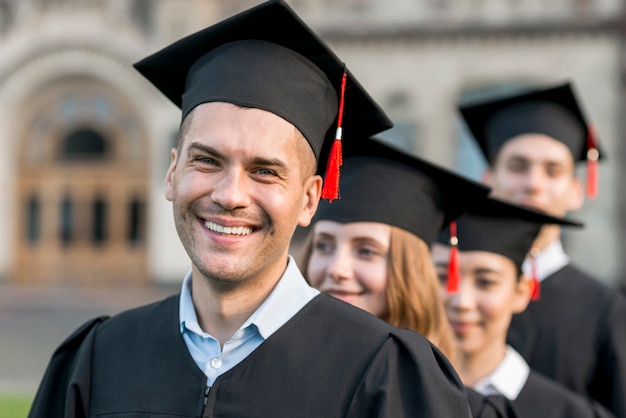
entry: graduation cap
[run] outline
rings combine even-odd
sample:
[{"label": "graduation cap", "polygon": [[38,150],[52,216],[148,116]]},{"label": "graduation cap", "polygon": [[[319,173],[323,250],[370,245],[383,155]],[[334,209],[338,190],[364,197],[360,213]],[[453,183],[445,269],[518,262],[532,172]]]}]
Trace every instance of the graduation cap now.
[{"label": "graduation cap", "polygon": [[587,195],[594,198],[597,194],[597,162],[601,155],[596,136],[595,128],[587,122],[577,101],[571,83],[565,84],[542,90],[537,90],[501,99],[460,107],[460,111],[474,137],[488,161],[492,160],[505,142],[521,134],[532,133],[544,134],[566,145],[572,153],[574,161],[587,161]]},{"label": "graduation cap", "polygon": [[[528,207],[517,206],[504,201],[489,197],[475,204],[453,222],[438,238],[439,243],[448,243],[448,236],[455,236],[455,244],[459,251],[482,251],[499,254],[511,260],[517,268],[521,269],[523,261],[531,251],[532,245],[544,224],[553,224],[575,226],[583,226],[580,222],[564,218],[555,217]],[[533,280],[534,284],[533,299],[536,300],[539,296],[539,282],[533,270]]]},{"label": "graduation cap", "polygon": [[380,222],[403,229],[417,236],[430,245],[435,241],[442,228],[457,217],[476,201],[481,199],[489,193],[489,188],[417,157],[408,154],[373,138],[359,141],[346,141],[344,145],[344,165],[342,169],[342,198],[334,203],[321,201],[313,221],[330,220],[342,223],[353,222]]},{"label": "graduation cap", "polygon": [[349,136],[367,137],[390,128],[392,123],[382,110],[346,68],[344,64],[283,0],[268,1],[184,38],[136,63],[135,68],[181,109],[183,118],[199,104],[216,101],[232,103],[244,107],[254,107],[274,113],[294,125],[306,138],[318,160],[325,141],[333,144],[323,194],[327,198],[336,198],[338,186],[338,168],[342,163],[340,141],[343,127]]}]

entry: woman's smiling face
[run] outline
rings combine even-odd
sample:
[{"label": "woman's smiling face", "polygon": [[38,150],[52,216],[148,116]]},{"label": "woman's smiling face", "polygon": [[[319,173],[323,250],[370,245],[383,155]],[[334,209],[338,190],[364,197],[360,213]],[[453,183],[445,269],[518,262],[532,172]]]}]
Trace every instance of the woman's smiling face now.
[{"label": "woman's smiling face", "polygon": [[387,311],[388,306],[386,293],[391,226],[382,223],[372,222],[354,222],[345,224],[321,219],[314,225],[313,248],[308,267],[307,276],[311,285],[328,294],[360,308],[381,318]]},{"label": "woman's smiling face", "polygon": [[451,294],[447,292],[446,285],[449,248],[440,244],[433,244],[433,258],[442,283],[441,292],[447,316],[455,335],[458,346],[464,355],[472,355],[484,350],[490,350],[497,346],[504,347],[507,332],[513,314],[524,311],[530,299],[530,289],[525,279],[518,280],[517,269],[511,260],[499,254],[482,251],[459,252],[459,261],[461,280],[458,292]]}]

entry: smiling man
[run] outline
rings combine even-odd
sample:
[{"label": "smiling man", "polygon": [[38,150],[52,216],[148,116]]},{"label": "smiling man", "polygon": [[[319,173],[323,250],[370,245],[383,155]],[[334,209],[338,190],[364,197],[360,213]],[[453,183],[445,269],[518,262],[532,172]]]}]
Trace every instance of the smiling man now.
[{"label": "smiling man", "polygon": [[287,250],[296,227],[310,224],[322,192],[322,178],[316,174],[317,160],[334,138],[336,119],[342,119],[347,139],[367,136],[390,127],[389,120],[329,49],[304,24],[282,1],[270,1],[183,39],[136,64],[138,70],[182,109],[182,126],[165,180],[166,198],[172,202],[176,229],[192,263],[179,294],[158,303],[87,323],[56,350],[31,410],[30,417],[150,417],[328,417],[405,416],[468,417],[469,411],[463,386],[445,357],[421,335],[407,330],[398,330],[359,309],[329,297],[308,286]]},{"label": "smiling man", "polygon": [[[521,353],[532,368],[577,392],[593,398],[607,407],[618,417],[626,418],[626,300],[571,263],[562,246],[559,225],[545,225],[533,245],[533,257],[528,257],[524,264],[525,273],[537,279],[535,298],[526,311],[513,317],[508,336],[509,343]],[[595,189],[597,159],[601,155],[593,129],[587,124],[570,83],[506,98],[463,107],[461,112],[490,165],[484,179],[493,189],[493,195],[520,204],[525,204],[559,217],[580,208],[584,198],[583,186],[574,171],[577,161],[587,162],[587,190],[593,194]]]}]

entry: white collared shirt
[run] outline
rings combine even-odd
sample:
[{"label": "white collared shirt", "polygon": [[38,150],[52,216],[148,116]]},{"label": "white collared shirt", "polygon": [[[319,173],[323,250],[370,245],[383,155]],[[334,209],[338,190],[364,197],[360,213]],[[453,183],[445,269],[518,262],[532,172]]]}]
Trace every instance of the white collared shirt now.
[{"label": "white collared shirt", "polygon": [[[560,240],[557,240],[551,244],[540,252],[538,256],[535,257],[537,276],[540,281],[542,281],[565,266],[570,263],[570,258],[565,253],[562,244]],[[532,277],[532,260],[528,257],[524,261],[522,267],[523,273],[528,277]]]},{"label": "white collared shirt", "polygon": [[238,364],[257,348],[260,344],[288,321],[320,292],[309,286],[299,270],[293,258],[289,256],[287,268],[270,294],[265,300],[224,345],[222,349],[218,340],[201,329],[197,317],[192,298],[192,284],[191,270],[186,276],[181,289],[179,316],[181,332],[186,345],[191,355],[199,367],[207,376],[207,386],[212,386],[218,377]]},{"label": "white collared shirt", "polygon": [[521,355],[510,346],[507,345],[504,359],[491,374],[479,380],[472,388],[485,396],[499,394],[504,396],[510,400],[516,400],[527,381],[530,372],[530,368]]}]

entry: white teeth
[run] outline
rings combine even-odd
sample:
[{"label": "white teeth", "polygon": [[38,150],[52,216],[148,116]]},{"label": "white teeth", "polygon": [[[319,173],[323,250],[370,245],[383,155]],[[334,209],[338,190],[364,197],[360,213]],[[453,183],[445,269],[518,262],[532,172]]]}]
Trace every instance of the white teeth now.
[{"label": "white teeth", "polygon": [[248,227],[225,227],[221,225],[209,221],[205,221],[205,226],[210,230],[221,234],[228,235],[247,235],[252,232],[252,228]]}]

